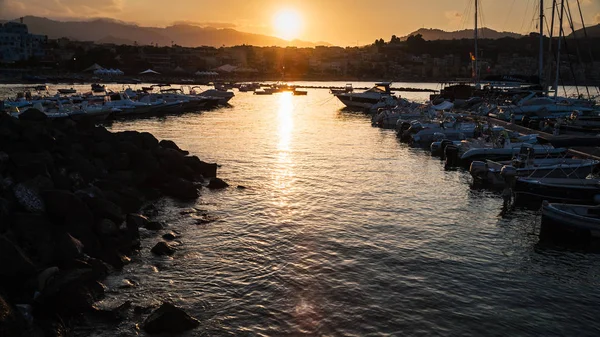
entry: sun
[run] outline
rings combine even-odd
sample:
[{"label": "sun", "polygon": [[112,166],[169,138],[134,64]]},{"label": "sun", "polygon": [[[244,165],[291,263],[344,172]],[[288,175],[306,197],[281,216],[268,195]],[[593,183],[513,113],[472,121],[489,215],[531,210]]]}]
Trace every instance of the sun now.
[{"label": "sun", "polygon": [[287,40],[291,40],[297,38],[302,30],[303,22],[301,15],[295,10],[291,9],[282,9],[275,14],[273,18],[273,27],[276,35],[281,38]]}]

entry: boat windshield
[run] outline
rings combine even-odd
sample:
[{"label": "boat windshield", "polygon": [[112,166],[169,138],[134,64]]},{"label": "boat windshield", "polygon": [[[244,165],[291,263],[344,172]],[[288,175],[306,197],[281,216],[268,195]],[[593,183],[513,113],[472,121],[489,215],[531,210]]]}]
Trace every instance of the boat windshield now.
[{"label": "boat windshield", "polygon": [[373,87],[370,89],[366,91],[368,92],[385,93],[389,93],[389,87],[384,86],[380,85],[377,85]]}]

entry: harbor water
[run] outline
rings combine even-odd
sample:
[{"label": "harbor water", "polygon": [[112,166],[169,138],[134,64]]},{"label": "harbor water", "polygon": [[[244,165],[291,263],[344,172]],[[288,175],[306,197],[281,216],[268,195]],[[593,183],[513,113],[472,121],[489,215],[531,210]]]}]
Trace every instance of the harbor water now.
[{"label": "harbor water", "polygon": [[[107,296],[97,306],[110,308],[130,300],[135,306],[148,307],[170,300],[203,323],[183,336],[594,336],[600,335],[600,255],[541,244],[538,237],[540,212],[525,210],[503,212],[500,194],[472,188],[470,174],[461,170],[445,171],[441,161],[422,149],[411,148],[399,142],[394,132],[371,127],[369,116],[349,111],[326,90],[308,89],[308,96],[294,96],[287,92],[264,97],[236,91],[230,106],[206,112],[137,120],[114,122],[106,126],[112,131],[134,130],[151,132],[159,139],[169,139],[203,160],[220,163],[219,175],[232,186],[224,191],[203,190],[199,201],[190,203],[161,200],[153,217],[180,234],[177,252],[171,257],[155,257],[149,252],[162,233],[143,232],[142,249],[129,265],[106,280]],[[77,327],[76,336],[127,336],[135,334],[135,327],[146,315],[140,315],[116,324]],[[400,93],[410,100],[426,101],[429,93]],[[437,88],[435,84],[395,83],[399,87]],[[310,83],[324,86],[344,83]]]}]

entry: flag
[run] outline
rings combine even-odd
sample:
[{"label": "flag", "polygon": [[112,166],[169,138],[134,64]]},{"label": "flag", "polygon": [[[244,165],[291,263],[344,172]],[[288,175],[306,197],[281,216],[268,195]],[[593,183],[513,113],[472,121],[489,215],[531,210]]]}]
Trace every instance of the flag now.
[{"label": "flag", "polygon": [[472,52],[470,52],[470,55],[471,61],[475,61],[476,59]]}]

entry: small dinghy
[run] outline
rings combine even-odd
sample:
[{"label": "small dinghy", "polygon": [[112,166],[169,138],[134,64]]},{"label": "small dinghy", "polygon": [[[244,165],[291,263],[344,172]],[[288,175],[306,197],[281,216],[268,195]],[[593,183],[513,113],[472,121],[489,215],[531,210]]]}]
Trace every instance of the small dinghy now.
[{"label": "small dinghy", "polygon": [[514,189],[517,203],[534,203],[538,206],[544,200],[556,201],[577,204],[600,204],[600,179],[579,179],[557,178],[532,178],[518,177]]},{"label": "small dinghy", "polygon": [[600,206],[589,206],[572,204],[552,203],[545,201],[542,207],[542,226],[547,226],[553,233],[559,233],[579,235],[583,234],[584,238],[600,238]]}]

